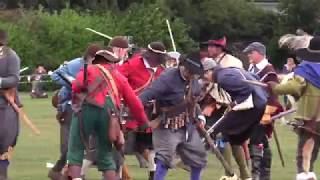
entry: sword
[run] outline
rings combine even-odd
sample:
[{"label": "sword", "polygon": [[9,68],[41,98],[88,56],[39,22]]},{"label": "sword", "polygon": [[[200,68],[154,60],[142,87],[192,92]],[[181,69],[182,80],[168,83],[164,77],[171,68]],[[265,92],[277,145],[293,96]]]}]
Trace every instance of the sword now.
[{"label": "sword", "polygon": [[112,37],[97,31],[90,28],[85,28],[85,29],[94,33],[101,36],[106,38],[110,40],[112,39]]},{"label": "sword", "polygon": [[18,106],[15,102],[15,96],[16,90],[13,88],[9,88],[11,89],[4,90],[3,93],[4,96],[10,104],[18,114],[20,116],[22,116],[22,120],[29,126],[36,135],[40,135],[40,131],[39,130],[32,122],[25,113],[22,108],[18,107]]}]

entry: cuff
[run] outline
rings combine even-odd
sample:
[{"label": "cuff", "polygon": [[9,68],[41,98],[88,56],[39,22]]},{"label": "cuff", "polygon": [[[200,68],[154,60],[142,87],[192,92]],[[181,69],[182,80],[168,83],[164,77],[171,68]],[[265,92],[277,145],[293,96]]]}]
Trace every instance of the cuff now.
[{"label": "cuff", "polygon": [[138,131],[145,131],[148,127],[149,129],[149,127],[148,123],[145,123],[143,124],[138,127]]},{"label": "cuff", "polygon": [[198,119],[204,123],[205,125],[206,123],[206,119],[204,115],[198,115]]}]

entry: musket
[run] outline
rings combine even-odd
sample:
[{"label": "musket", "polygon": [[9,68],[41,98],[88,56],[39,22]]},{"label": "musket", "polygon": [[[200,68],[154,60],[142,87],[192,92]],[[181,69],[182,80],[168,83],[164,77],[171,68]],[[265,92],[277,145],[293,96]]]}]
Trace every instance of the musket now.
[{"label": "musket", "polygon": [[169,33],[173,48],[174,52],[176,52],[176,48],[173,36],[171,28],[170,23],[168,19],[166,19],[166,23],[168,28]]},{"label": "musket", "polygon": [[31,129],[36,135],[39,135],[40,133],[39,129],[35,126],[25,113],[22,108],[18,107],[18,106],[15,102],[16,93],[16,89],[14,88],[9,88],[11,89],[4,90],[2,91],[4,96],[10,104],[18,114],[18,115],[22,117],[22,119]]},{"label": "musket", "polygon": [[[214,142],[210,136],[210,134],[206,131],[204,127],[198,126],[198,128],[197,128],[200,135],[204,138],[206,142],[210,147],[210,148],[213,153],[217,158],[220,162],[224,168],[228,176],[233,177],[235,174],[231,166],[230,165],[224,158],[220,151],[214,143]],[[195,120],[196,118],[195,112],[198,105],[197,103],[197,99],[193,96],[193,80],[195,80],[195,77],[194,77],[190,80],[189,87],[189,91],[187,94],[187,98],[190,103],[191,103],[191,107],[189,111],[189,115],[190,115],[192,120]],[[219,122],[215,123],[214,128],[211,130],[214,130],[217,126],[219,124],[223,121],[223,118],[221,118]],[[225,111],[229,110],[229,108]]]},{"label": "musket", "polygon": [[231,166],[230,165],[224,158],[220,151],[214,143],[214,142],[210,136],[210,134],[203,128],[198,127],[198,129],[200,133],[204,138],[206,142],[210,147],[213,153],[217,158],[220,162],[224,168],[228,176],[233,177],[235,174]]},{"label": "musket", "polygon": [[112,39],[112,37],[102,33],[98,31],[94,30],[90,28],[85,28],[85,29],[94,33],[101,36],[106,38],[110,40]]}]

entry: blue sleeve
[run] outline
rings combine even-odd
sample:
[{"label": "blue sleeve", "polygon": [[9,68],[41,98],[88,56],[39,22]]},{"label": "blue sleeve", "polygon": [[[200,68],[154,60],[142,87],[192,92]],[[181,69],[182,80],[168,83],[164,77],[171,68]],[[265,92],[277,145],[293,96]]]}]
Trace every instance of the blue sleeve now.
[{"label": "blue sleeve", "polygon": [[222,88],[230,94],[233,101],[234,101],[238,104],[243,102],[244,101],[252,94],[254,90],[250,85],[243,81],[241,80],[244,79],[241,75],[241,74],[234,71],[230,72],[232,73],[226,73],[221,77],[218,78],[218,82],[217,82],[221,88]]},{"label": "blue sleeve", "polygon": [[59,73],[63,75],[65,74],[69,74],[67,65],[64,65],[60,67],[53,72],[51,76],[51,79],[58,84],[62,86],[68,86],[70,85],[58,75]]},{"label": "blue sleeve", "polygon": [[160,99],[163,94],[165,94],[165,93],[168,89],[169,88],[167,84],[168,79],[166,73],[162,73],[164,74],[161,74],[159,78],[158,78],[154,81],[153,81],[151,85],[142,92],[139,96],[140,99],[143,105],[147,104],[148,102],[152,100],[156,100]]}]

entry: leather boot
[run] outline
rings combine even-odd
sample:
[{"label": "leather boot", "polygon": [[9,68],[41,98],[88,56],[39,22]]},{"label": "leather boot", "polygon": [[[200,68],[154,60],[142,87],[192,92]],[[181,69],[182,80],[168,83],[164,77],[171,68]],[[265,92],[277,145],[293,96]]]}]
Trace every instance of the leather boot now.
[{"label": "leather boot", "polygon": [[251,151],[252,167],[252,179],[255,180],[260,180],[261,170],[261,164],[263,156],[263,146],[257,145],[252,145],[251,147]]},{"label": "leather boot", "polygon": [[55,171],[52,169],[51,169],[48,174],[48,178],[50,178],[52,180],[59,180],[63,177],[62,176],[61,172]]},{"label": "leather boot", "polygon": [[150,171],[149,174],[149,180],[154,180],[154,177],[155,171]]},{"label": "leather boot", "polygon": [[117,179],[116,176],[116,172],[113,170],[107,170],[109,171],[105,171],[103,174],[103,179],[106,180],[116,180]]}]

